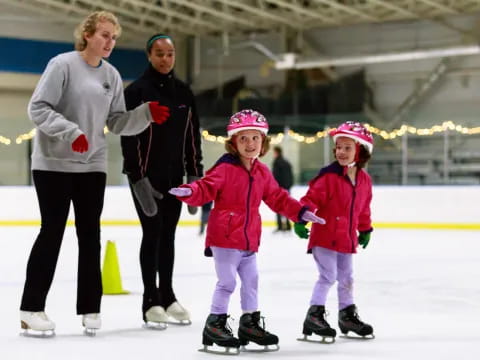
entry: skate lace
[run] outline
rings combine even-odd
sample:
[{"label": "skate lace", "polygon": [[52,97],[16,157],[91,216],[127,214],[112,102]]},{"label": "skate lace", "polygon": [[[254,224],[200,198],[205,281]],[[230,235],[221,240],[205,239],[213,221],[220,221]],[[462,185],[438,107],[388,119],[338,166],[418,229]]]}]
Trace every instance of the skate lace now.
[{"label": "skate lace", "polygon": [[224,325],[223,326],[225,332],[229,335],[233,336],[233,332],[231,326],[230,327],[230,322],[233,322],[235,319],[229,315],[227,315],[227,318]]},{"label": "skate lace", "polygon": [[[253,326],[256,330],[259,330],[268,334],[268,333],[265,329],[265,317],[261,315],[258,321],[256,321],[252,319],[252,322],[251,322]],[[261,326],[260,324],[261,322]]]},{"label": "skate lace", "polygon": [[317,312],[312,313],[312,316],[320,321],[323,325],[327,325],[329,326],[328,322],[326,321],[326,317],[330,315],[331,314],[327,311],[329,310],[325,310],[324,309],[323,314],[321,310],[315,311]]},{"label": "skate lace", "polygon": [[348,317],[346,318],[349,320],[353,323],[360,325],[362,325],[364,324],[361,320],[357,312],[355,311]]}]

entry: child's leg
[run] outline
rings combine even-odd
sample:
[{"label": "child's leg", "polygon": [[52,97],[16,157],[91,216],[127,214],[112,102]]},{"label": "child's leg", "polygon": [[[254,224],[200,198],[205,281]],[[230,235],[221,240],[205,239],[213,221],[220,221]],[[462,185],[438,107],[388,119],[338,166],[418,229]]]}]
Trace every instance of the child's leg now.
[{"label": "child's leg", "polygon": [[[258,271],[256,259],[256,253],[243,251],[244,254],[238,270],[239,275],[241,279],[241,306],[244,314],[240,317],[238,332],[238,337],[241,345],[246,345],[251,341],[259,345],[266,346],[262,351],[275,351],[279,349],[278,344],[279,340],[277,336],[265,330],[264,322],[261,319],[260,311],[258,311],[258,298],[257,294],[258,286]],[[271,345],[274,347],[269,347]]]},{"label": "child's leg", "polygon": [[212,301],[211,310],[211,314],[228,314],[228,306],[230,297],[236,286],[236,276],[237,270],[242,259],[243,252],[239,250],[216,247],[211,247],[215,263],[215,268],[217,276],[217,282]]},{"label": "child's leg", "polygon": [[247,252],[243,252],[243,256],[239,266],[238,271],[241,281],[241,291],[240,289],[241,307],[243,312],[255,312],[258,308],[258,298],[257,294],[258,288],[258,272],[256,258],[256,253]]},{"label": "child's leg", "polygon": [[353,254],[338,253],[337,260],[337,279],[338,283],[337,287],[339,307],[340,310],[345,308],[350,305],[354,304],[353,295]]},{"label": "child's leg", "polygon": [[319,273],[319,277],[315,285],[310,303],[310,305],[325,305],[328,292],[331,287],[337,279],[337,252],[320,247],[314,247],[312,251]]}]

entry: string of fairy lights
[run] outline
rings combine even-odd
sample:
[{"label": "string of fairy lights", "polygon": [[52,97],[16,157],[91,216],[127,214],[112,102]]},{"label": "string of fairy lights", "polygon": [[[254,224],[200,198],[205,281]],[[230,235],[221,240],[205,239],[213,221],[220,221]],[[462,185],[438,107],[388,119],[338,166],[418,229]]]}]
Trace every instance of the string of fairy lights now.
[{"label": "string of fairy lights", "polygon": [[[379,136],[385,140],[391,140],[409,134],[423,136],[428,136],[447,131],[455,132],[466,135],[471,135],[480,134],[480,127],[473,127],[471,128],[456,124],[451,121],[447,121],[439,125],[435,125],[429,128],[419,128],[407,125],[402,125],[400,128],[389,131],[383,130],[367,124],[364,124],[372,134]],[[298,142],[308,144],[312,144],[319,140],[328,136],[330,130],[334,130],[336,128],[332,128],[317,132],[315,135],[310,136],[306,136],[298,133],[292,130],[288,130],[286,134],[282,133],[275,134],[271,134],[271,141],[273,144],[277,144],[281,143],[286,135]],[[204,139],[211,142],[215,142],[224,143],[227,138],[222,136],[214,136],[205,129],[202,133]]]},{"label": "string of fairy lights", "polygon": [[[480,127],[466,127],[447,120],[440,125],[435,125],[429,128],[419,128],[408,125],[402,125],[400,128],[389,131],[377,128],[368,124],[364,124],[372,134],[379,136],[385,140],[391,140],[408,134],[422,136],[428,136],[447,131],[456,132],[465,135],[471,135],[480,134]],[[278,144],[282,142],[286,136],[300,143],[311,144],[319,140],[328,136],[329,131],[335,128],[320,131],[313,135],[309,136],[303,135],[290,129],[286,133],[271,134],[271,143]],[[6,145],[21,144],[25,141],[31,140],[35,135],[37,129],[31,129],[28,133],[17,135],[14,142],[6,136],[0,135],[0,144]],[[211,135],[206,129],[201,132],[204,140],[211,142],[225,143],[228,137],[220,136]],[[105,133],[109,132],[105,127]]]}]

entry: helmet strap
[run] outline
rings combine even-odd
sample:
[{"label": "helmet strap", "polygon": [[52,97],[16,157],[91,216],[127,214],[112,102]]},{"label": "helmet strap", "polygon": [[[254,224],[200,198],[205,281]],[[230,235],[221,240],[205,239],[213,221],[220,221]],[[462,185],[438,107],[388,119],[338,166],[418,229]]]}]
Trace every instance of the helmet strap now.
[{"label": "helmet strap", "polygon": [[360,146],[361,146],[359,142],[356,141],[355,143],[356,145],[355,149],[356,153],[355,154],[354,163],[358,162],[360,159],[360,149],[361,151]]}]

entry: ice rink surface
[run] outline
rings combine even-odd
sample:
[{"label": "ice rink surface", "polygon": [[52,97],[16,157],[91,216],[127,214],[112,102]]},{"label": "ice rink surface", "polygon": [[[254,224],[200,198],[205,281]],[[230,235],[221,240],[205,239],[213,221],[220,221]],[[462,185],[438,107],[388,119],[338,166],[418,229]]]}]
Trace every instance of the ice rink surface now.
[{"label": "ice rink surface", "polygon": [[[263,231],[262,243],[258,257],[260,276],[259,300],[261,313],[266,316],[267,329],[280,337],[280,351],[260,354],[240,353],[240,358],[311,359],[436,359],[477,359],[480,342],[480,233],[475,231],[417,230],[375,230],[368,248],[360,251],[354,258],[356,303],[362,319],[374,326],[376,339],[367,341],[340,338],[332,345],[297,342],[317,274],[312,256],[306,254],[306,242],[290,234],[276,234],[267,226]],[[1,315],[4,324],[0,329],[0,360],[21,359],[84,359],[205,359],[219,356],[199,352],[202,329],[209,310],[215,279],[212,259],[203,256],[203,238],[197,234],[197,227],[178,227],[174,284],[178,300],[191,311],[193,324],[189,326],[170,326],[164,331],[142,329],[141,312],[142,287],[138,257],[141,232],[137,226],[118,227],[105,225],[102,229],[102,246],[104,250],[107,240],[115,240],[124,288],[132,292],[128,295],[104,296],[102,303],[103,327],[94,338],[83,336],[80,317],[75,314],[77,250],[74,227],[67,228],[53,285],[48,298],[46,312],[56,324],[56,337],[48,339],[27,338],[20,336],[19,306],[28,254],[38,231],[38,227],[1,227],[0,275]],[[327,305],[330,324],[338,330],[336,289],[332,288]],[[235,320],[231,325],[236,333],[240,314],[238,287],[230,304],[230,313]]]}]

